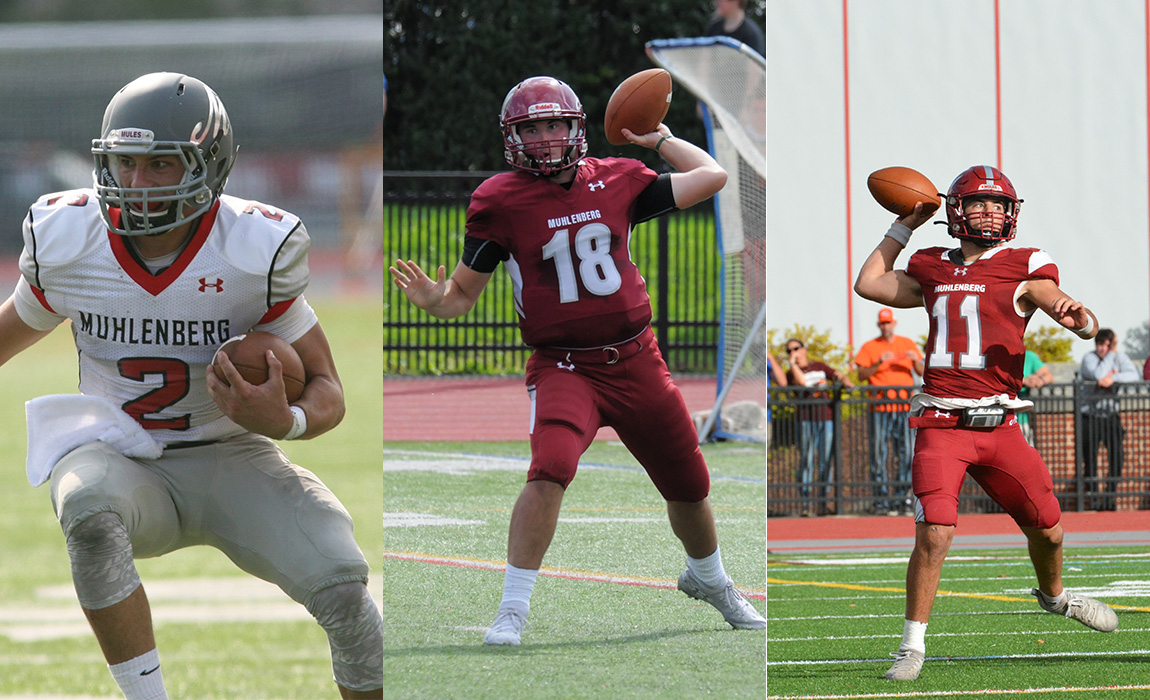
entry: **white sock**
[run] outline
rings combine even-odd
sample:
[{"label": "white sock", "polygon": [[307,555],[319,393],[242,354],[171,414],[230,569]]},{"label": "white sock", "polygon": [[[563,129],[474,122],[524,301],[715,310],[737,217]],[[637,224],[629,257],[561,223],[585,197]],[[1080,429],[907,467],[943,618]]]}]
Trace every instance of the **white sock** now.
[{"label": "white sock", "polygon": [[713,591],[726,587],[727,577],[722,562],[720,550],[718,546],[711,555],[702,559],[697,559],[687,556],[687,566],[703,586]]},{"label": "white sock", "polygon": [[899,646],[900,651],[914,650],[925,655],[925,634],[928,622],[926,623],[905,619],[903,636],[901,645]]},{"label": "white sock", "polygon": [[1058,611],[1064,610],[1068,599],[1067,592],[1064,588],[1063,592],[1060,595],[1052,597],[1047,595],[1039,589],[1036,589],[1043,602],[1046,604],[1044,607]]},{"label": "white sock", "polygon": [[502,599],[499,608],[505,608],[509,607],[517,609],[525,614],[529,611],[530,600],[535,582],[538,575],[538,570],[523,569],[507,564],[505,572],[505,579]]},{"label": "white sock", "polygon": [[152,650],[125,662],[108,666],[111,674],[127,700],[168,700],[162,677],[162,673],[157,649]]}]

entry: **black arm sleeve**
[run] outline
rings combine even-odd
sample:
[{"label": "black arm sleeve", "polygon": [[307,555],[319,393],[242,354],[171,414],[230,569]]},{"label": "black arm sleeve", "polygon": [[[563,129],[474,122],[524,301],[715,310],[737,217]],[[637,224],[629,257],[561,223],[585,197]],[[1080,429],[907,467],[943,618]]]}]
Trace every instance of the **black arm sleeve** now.
[{"label": "black arm sleeve", "polygon": [[465,236],[463,256],[461,260],[465,266],[476,272],[483,273],[489,273],[494,272],[500,262],[509,258],[508,252],[500,245],[491,241],[477,238],[470,236]]},{"label": "black arm sleeve", "polygon": [[636,197],[632,224],[638,224],[664,214],[677,210],[674,199],[669,173],[663,173]]}]

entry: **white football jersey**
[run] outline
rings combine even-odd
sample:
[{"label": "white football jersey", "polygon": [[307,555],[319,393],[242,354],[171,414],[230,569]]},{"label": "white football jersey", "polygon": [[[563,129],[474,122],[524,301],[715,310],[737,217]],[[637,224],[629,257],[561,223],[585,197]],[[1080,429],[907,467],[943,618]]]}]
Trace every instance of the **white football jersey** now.
[{"label": "white football jersey", "polygon": [[310,241],[302,222],[292,214],[262,204],[225,195],[201,220],[189,243],[169,267],[152,275],[134,254],[125,237],[110,232],[102,221],[94,191],[83,189],[45,195],[30,209],[23,228],[25,247],[20,260],[22,276],[15,295],[17,312],[28,325],[45,331],[69,318],[79,357],[81,393],[103,397],[121,406],[160,442],[214,440],[246,432],[220,412],[207,392],[205,374],[216,350],[228,338],[256,329],[277,332],[293,343],[317,321],[301,295],[309,281],[307,254]]}]

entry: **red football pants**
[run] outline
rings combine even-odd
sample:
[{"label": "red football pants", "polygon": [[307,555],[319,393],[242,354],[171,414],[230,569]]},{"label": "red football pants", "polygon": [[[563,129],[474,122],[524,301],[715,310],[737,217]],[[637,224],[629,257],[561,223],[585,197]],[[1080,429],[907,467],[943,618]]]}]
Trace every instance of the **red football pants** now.
[{"label": "red football pants", "polygon": [[560,362],[550,353],[535,352],[528,362],[526,380],[532,400],[531,448],[532,458],[527,480],[550,480],[565,487],[574,479],[579,459],[602,426],[612,427],[632,454],[644,468],[665,500],[697,503],[709,494],[709,474],[698,445],[698,437],[681,393],[673,383],[650,330],[643,337],[644,349],[613,364]]},{"label": "red football pants", "polygon": [[956,526],[958,500],[964,477],[968,473],[996,503],[1002,506],[1021,527],[1051,528],[1059,522],[1061,513],[1049,471],[1037,451],[1026,442],[1016,421],[1012,420],[994,429],[922,428],[917,429],[912,470],[913,490],[923,509],[925,523]]}]

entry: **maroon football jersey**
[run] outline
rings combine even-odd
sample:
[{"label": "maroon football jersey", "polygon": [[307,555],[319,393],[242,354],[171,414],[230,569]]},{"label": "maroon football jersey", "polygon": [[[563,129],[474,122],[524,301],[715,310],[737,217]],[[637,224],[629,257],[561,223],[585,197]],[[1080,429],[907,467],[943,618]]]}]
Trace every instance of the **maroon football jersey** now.
[{"label": "maroon football jersey", "polygon": [[947,248],[935,247],[917,251],[910,259],[906,272],[920,284],[930,321],[925,363],[924,392],[936,397],[977,399],[1004,393],[1013,398],[1021,387],[1025,352],[1023,335],[1031,314],[1021,316],[1014,303],[1017,288],[1028,279],[1049,279],[1058,284],[1058,268],[1046,252],[1032,248],[994,248],[970,264],[963,264],[960,254],[952,257]]},{"label": "maroon football jersey", "polygon": [[642,276],[629,257],[629,242],[634,201],[643,190],[657,178],[657,174],[635,159],[583,159],[570,189],[522,170],[502,173],[486,180],[473,193],[467,215],[467,235],[500,244],[511,256],[504,264],[512,280],[523,341],[528,345],[578,348],[597,347],[621,342],[640,334],[651,321],[650,302]]}]

